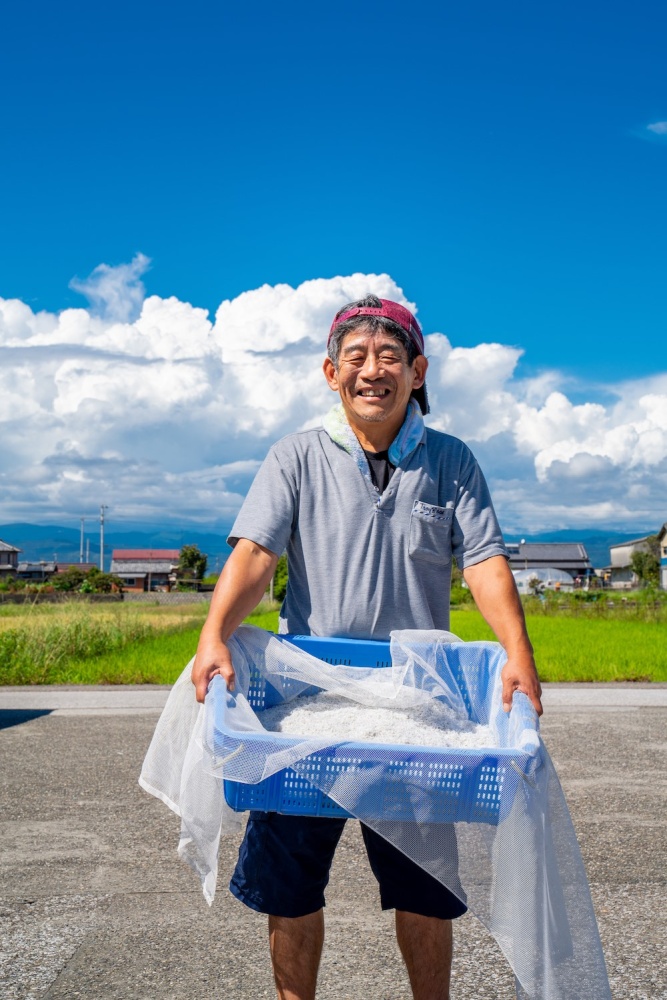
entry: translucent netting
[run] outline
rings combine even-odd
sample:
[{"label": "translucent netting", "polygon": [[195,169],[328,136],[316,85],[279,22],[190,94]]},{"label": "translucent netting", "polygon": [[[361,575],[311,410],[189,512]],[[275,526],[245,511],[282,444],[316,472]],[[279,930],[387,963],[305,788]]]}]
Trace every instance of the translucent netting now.
[{"label": "translucent netting", "polygon": [[[243,815],[231,808],[263,808],[314,815],[352,815],[367,824],[459,896],[494,936],[515,973],[518,997],[545,1000],[600,1000],[611,996],[585,872],[568,809],[550,757],[539,737],[536,714],[525,695],[516,694],[509,717],[502,710],[500,673],[506,654],[496,643],[462,643],[446,632],[393,632],[390,668],[331,665],[264,631],[243,625],[229,642],[237,677],[235,692],[228,692],[218,676],[211,684],[204,707],[196,704],[188,665],[171,692],[144,763],[140,783],[181,817],[180,855],[199,873],[208,903],[214,899],[220,833],[238,829]],[[461,717],[492,727],[493,746],[481,750],[343,743],[286,736],[264,730],[255,711],[318,689],[340,694],[360,704],[408,707],[436,697]]]}]

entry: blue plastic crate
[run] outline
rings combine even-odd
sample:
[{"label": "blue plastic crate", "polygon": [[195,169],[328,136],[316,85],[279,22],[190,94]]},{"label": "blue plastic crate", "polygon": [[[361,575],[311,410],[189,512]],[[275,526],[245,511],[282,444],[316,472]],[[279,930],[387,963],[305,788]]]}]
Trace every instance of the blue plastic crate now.
[{"label": "blue plastic crate", "polygon": [[[352,772],[374,767],[381,761],[387,769],[381,790],[374,786],[371,802],[365,801],[364,811],[367,818],[411,820],[420,804],[435,822],[483,822],[495,825],[510,806],[519,781],[531,765],[531,757],[515,748],[455,749],[348,742],[340,746],[311,754],[294,768],[287,768],[256,784],[224,780],[224,793],[227,804],[236,811],[257,810],[296,815],[349,817],[350,813],[308,779],[328,780],[343,771]],[[391,665],[390,644],[383,642],[303,636],[279,636],[327,663],[361,667],[386,667]],[[213,753],[226,756],[248,741],[264,739],[260,734],[244,733],[242,738],[224,726],[223,698],[217,701],[212,738]],[[277,702],[276,692],[257,670],[251,677],[248,701],[254,709],[261,710]],[[462,692],[468,705],[467,692]]]}]

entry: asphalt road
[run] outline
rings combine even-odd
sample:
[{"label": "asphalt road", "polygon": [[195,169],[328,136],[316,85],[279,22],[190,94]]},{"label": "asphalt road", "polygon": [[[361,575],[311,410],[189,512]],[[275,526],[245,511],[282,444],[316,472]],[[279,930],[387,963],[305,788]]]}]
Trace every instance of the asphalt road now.
[{"label": "asphalt road", "polygon": [[[219,892],[212,909],[205,905],[196,878],[176,857],[179,822],[162,804],[139,789],[136,779],[167,689],[136,686],[132,688],[0,688],[0,996],[5,1000],[82,998],[136,1000],[241,1000],[274,995],[267,954],[265,920],[237,903],[223,887],[234,863],[239,838],[222,842]],[[590,881],[615,1000],[657,1000],[667,996],[667,951],[663,919],[667,830],[665,750],[667,746],[667,687],[635,685],[547,686],[542,730],[565,789]],[[327,935],[318,996],[325,1000],[367,997],[377,1000],[410,1000],[410,991],[393,938],[391,915],[380,913],[375,884],[364,857],[356,824],[349,823],[337,855],[327,896]],[[494,1000],[514,997],[512,977],[492,938],[474,917],[467,916],[456,923],[453,1000]]]}]

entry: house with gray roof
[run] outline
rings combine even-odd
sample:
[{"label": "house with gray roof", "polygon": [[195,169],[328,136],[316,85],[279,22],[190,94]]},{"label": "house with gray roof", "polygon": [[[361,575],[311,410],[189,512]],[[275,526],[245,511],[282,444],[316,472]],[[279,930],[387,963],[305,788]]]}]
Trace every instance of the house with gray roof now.
[{"label": "house with gray roof", "polygon": [[56,562],[48,560],[42,560],[40,561],[22,561],[18,563],[17,572],[17,578],[35,583],[43,583],[50,579],[56,571]]},{"label": "house with gray roof", "polygon": [[591,576],[594,572],[592,564],[583,544],[574,542],[528,542],[522,541],[518,543],[507,543],[510,567],[513,571],[518,570],[552,568],[565,571],[574,578]]},{"label": "house with gray roof", "polygon": [[152,591],[169,591],[176,578],[176,572],[180,555],[180,549],[159,549],[113,549],[110,572],[122,579],[125,590],[137,592]]},{"label": "house with gray roof", "polygon": [[15,577],[18,569],[18,558],[19,554],[22,550],[0,539],[0,581],[5,580],[11,577]]}]

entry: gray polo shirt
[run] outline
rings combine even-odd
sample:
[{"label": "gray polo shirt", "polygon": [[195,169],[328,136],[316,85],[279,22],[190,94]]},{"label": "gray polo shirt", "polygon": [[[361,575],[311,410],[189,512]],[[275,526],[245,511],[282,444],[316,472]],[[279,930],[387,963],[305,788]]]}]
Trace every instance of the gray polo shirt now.
[{"label": "gray polo shirt", "polygon": [[323,428],[287,435],[271,448],[247,495],[228,540],[232,547],[240,537],[249,539],[278,554],[288,550],[289,583],[280,618],[280,632],[385,640],[393,629],[448,629],[452,554],[461,569],[497,555],[507,556],[484,476],[469,448],[456,438],[425,427],[421,442],[397,467],[386,490],[380,495],[349,453],[333,441]]}]

